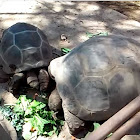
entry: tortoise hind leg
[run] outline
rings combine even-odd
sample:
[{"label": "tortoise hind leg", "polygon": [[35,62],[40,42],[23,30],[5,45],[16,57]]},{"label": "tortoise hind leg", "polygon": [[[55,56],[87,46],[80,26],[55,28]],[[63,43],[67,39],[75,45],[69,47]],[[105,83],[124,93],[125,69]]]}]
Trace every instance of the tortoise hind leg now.
[{"label": "tortoise hind leg", "polygon": [[77,117],[68,111],[65,105],[63,103],[62,105],[64,113],[65,120],[69,128],[70,133],[75,136],[78,134],[80,133],[78,132],[84,132],[85,130],[84,125],[85,127],[85,125],[84,121],[81,120]]}]

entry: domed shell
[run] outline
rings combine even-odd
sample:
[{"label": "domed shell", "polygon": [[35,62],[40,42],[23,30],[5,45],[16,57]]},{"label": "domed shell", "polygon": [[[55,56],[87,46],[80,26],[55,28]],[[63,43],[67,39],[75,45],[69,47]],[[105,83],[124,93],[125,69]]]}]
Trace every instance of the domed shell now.
[{"label": "domed shell", "polygon": [[115,113],[139,94],[140,92],[137,86],[140,84],[140,77],[135,76],[135,72],[133,72],[132,68],[139,69],[140,59],[138,59],[140,56],[136,50],[138,49],[137,43],[133,40],[121,36],[109,35],[111,36],[103,37],[104,36],[92,38],[82,44],[74,49],[68,54],[55,60],[53,60],[52,65],[56,62],[59,68],[54,74],[55,79],[57,84],[58,91],[63,101],[63,103],[72,114],[74,114],[83,120],[103,120],[107,119]]},{"label": "domed shell", "polygon": [[48,66],[52,58],[52,49],[48,42],[46,35],[38,28],[32,25],[25,23],[17,23],[15,24],[3,32],[0,48],[0,63],[3,67],[3,69],[7,74],[11,74],[32,69],[32,68],[36,68],[44,66]]}]

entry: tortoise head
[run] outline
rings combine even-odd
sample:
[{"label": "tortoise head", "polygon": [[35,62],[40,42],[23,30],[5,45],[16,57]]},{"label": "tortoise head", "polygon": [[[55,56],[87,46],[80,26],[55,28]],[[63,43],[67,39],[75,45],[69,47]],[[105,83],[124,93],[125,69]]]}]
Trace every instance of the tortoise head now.
[{"label": "tortoise head", "polygon": [[49,66],[48,69],[49,74],[53,80],[55,80],[57,76],[58,77],[60,75],[61,69],[61,57],[54,59],[51,61]]},{"label": "tortoise head", "polygon": [[56,64],[55,59],[51,61],[49,66],[48,67],[48,71],[50,76],[54,81],[55,77],[55,72]]}]

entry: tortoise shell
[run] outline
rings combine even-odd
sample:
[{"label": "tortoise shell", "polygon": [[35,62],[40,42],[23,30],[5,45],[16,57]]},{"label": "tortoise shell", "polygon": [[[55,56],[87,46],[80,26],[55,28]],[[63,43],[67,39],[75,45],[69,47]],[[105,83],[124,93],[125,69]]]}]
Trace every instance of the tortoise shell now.
[{"label": "tortoise shell", "polygon": [[50,71],[56,80],[57,86],[58,91],[63,102],[63,106],[65,106],[70,112],[78,117],[83,120],[106,120],[124,106],[137,96],[140,92],[140,87],[139,89],[140,81],[140,50],[139,52],[140,43],[132,39],[117,35],[111,35],[107,36],[100,36],[92,38],[88,40],[72,50],[71,52],[64,56],[55,59],[51,61],[50,66]]},{"label": "tortoise shell", "polygon": [[6,74],[11,74],[23,71],[25,71],[29,70],[33,68],[38,68],[44,66],[48,66],[52,58],[52,49],[48,42],[46,35],[38,28],[32,25],[25,23],[16,23],[3,32],[0,48],[0,63],[3,67],[4,72],[8,73]]}]

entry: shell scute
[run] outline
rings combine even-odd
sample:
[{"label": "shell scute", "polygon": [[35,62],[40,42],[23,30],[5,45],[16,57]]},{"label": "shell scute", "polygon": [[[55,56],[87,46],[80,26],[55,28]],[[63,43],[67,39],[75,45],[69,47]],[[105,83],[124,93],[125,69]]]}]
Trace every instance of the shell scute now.
[{"label": "shell scute", "polygon": [[[3,37],[1,42],[1,46],[0,49],[2,54],[4,54],[7,50],[9,48],[14,44],[14,40],[12,39],[14,39],[13,34],[12,34],[7,31],[6,31],[4,36]],[[8,41],[7,42],[7,40],[8,40]]]},{"label": "shell scute", "polygon": [[[17,23],[5,30],[3,34],[1,43],[0,48],[0,52],[1,58],[5,61],[1,62],[3,63],[3,69],[7,74],[11,74],[23,71],[25,71],[29,70],[33,68],[37,68],[41,67],[48,66],[52,58],[52,49],[48,42],[46,35],[38,28],[30,24],[24,23]],[[13,64],[16,69],[13,71],[9,69],[11,69],[10,66],[14,67],[13,66]]]},{"label": "shell scute", "polygon": [[24,23],[17,23],[12,26],[11,27],[10,29],[9,27],[9,31],[12,33],[17,33],[29,30],[30,31],[36,31],[36,27],[30,24]]},{"label": "shell scute", "polygon": [[39,36],[36,32],[27,32],[29,31],[18,34],[15,35],[15,44],[21,49],[27,49],[31,47],[40,47],[41,41],[40,37]]}]

